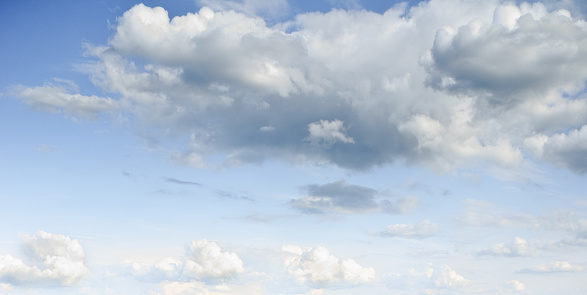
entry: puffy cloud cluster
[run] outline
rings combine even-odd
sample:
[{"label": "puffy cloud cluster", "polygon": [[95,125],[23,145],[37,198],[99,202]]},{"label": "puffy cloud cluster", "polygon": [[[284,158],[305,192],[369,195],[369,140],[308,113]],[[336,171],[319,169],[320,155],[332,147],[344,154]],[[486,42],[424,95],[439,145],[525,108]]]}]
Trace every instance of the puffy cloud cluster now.
[{"label": "puffy cloud cluster", "polygon": [[353,284],[366,283],[374,282],[376,279],[375,270],[370,267],[361,267],[358,263],[351,259],[347,259],[341,260],[330,253],[328,249],[322,246],[310,247],[305,247],[290,245],[284,245],[281,250],[295,255],[290,256],[284,261],[284,265],[293,276],[301,283],[308,283],[314,285],[321,285],[342,282]]},{"label": "puffy cloud cluster", "polygon": [[376,199],[377,191],[373,189],[357,185],[350,184],[343,180],[321,185],[314,184],[306,186],[307,196],[291,200],[290,205],[306,213],[320,213],[331,212],[358,213],[377,212],[381,211],[389,213],[397,213],[402,214],[407,212],[412,208],[418,206],[420,200],[416,197],[405,197],[392,200],[383,200],[379,201]]},{"label": "puffy cloud cluster", "polygon": [[21,259],[8,255],[0,255],[0,278],[13,284],[55,284],[70,285],[81,279],[88,271],[88,269],[85,264],[85,253],[77,240],[73,240],[67,236],[39,231],[35,236],[22,235],[22,245],[28,260],[31,264],[26,263]]},{"label": "puffy cloud cluster", "polygon": [[490,249],[482,251],[477,254],[481,255],[506,256],[512,257],[531,256],[536,255],[536,250],[531,247],[526,240],[518,237],[516,237],[513,242],[507,243],[500,243],[493,246]]},{"label": "puffy cloud cluster", "polygon": [[236,253],[224,251],[214,242],[209,241],[205,239],[190,242],[185,258],[177,259],[170,257],[162,260],[156,263],[150,264],[134,262],[127,262],[132,274],[140,279],[149,281],[178,280],[184,278],[191,278],[207,280],[221,279],[231,277],[244,271],[243,263]]},{"label": "puffy cloud cluster", "polygon": [[236,253],[223,251],[216,243],[204,240],[192,241],[189,246],[189,257],[185,262],[184,270],[198,277],[228,277],[244,271],[242,260],[238,257]]},{"label": "puffy cloud cluster", "polygon": [[449,266],[444,266],[440,275],[435,281],[435,285],[439,287],[459,287],[468,284],[470,281],[466,279],[461,275],[459,274]]},{"label": "puffy cloud cluster", "polygon": [[259,12],[257,2],[247,1],[237,4],[225,1],[198,11],[170,19],[164,8],[136,5],[120,17],[113,36],[105,46],[87,46],[87,55],[94,60],[80,68],[89,74],[93,82],[119,100],[77,94],[75,89],[51,86],[18,89],[17,94],[23,101],[34,106],[82,116],[104,111],[128,113],[143,124],[174,131],[149,134],[163,142],[166,136],[180,136],[191,140],[188,146],[175,146],[174,161],[205,168],[207,155],[220,153],[226,156],[226,163],[261,162],[267,157],[332,164],[353,169],[366,169],[401,159],[411,163],[422,163],[442,171],[477,161],[514,167],[529,153],[539,159],[567,167],[578,173],[585,173],[587,165],[583,159],[587,104],[583,86],[587,75],[587,31],[583,20],[576,19],[566,10],[549,10],[541,3],[516,5],[490,1],[431,0],[409,8],[399,4],[382,14],[361,10],[333,10],[327,13],[302,13],[290,21],[269,26],[261,18],[250,15]]},{"label": "puffy cloud cluster", "polygon": [[433,236],[437,234],[439,230],[439,226],[435,223],[425,220],[416,224],[402,224],[388,225],[384,231],[379,234],[383,236],[398,237],[412,239],[418,239],[427,238]]}]

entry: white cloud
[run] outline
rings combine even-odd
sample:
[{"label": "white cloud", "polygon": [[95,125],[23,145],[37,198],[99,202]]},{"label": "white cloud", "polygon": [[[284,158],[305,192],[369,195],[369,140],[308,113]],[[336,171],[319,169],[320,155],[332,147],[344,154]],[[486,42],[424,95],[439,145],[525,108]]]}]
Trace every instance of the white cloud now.
[{"label": "white cloud", "polygon": [[345,143],[354,143],[354,140],[344,134],[343,122],[340,120],[335,120],[331,121],[325,120],[321,120],[318,122],[310,123],[308,126],[308,130],[310,134],[308,138],[311,141],[317,143],[323,142],[328,143],[334,143],[338,141]]},{"label": "white cloud", "polygon": [[521,282],[517,280],[510,280],[505,283],[515,292],[522,292],[526,290],[526,289],[525,285]]},{"label": "white cloud", "polygon": [[435,280],[435,285],[439,287],[460,287],[469,283],[470,281],[464,278],[464,277],[448,266],[444,266],[441,273],[439,275],[438,279]]},{"label": "white cloud", "polygon": [[205,239],[199,239],[191,242],[187,248],[186,255],[179,258],[169,257],[153,263],[141,263],[134,261],[125,261],[122,266],[127,269],[131,275],[142,281],[152,282],[193,280],[194,279],[208,281],[224,280],[244,272],[243,262],[235,252],[230,252],[224,251],[216,242],[212,242]]},{"label": "white cloud", "polygon": [[25,103],[33,107],[44,111],[57,112],[61,112],[72,115],[89,118],[95,117],[101,113],[116,111],[121,107],[118,101],[108,98],[99,97],[94,95],[86,96],[76,93],[72,94],[71,91],[76,89],[62,85],[47,84],[47,85],[29,88],[23,86],[15,87],[13,90],[18,97]]},{"label": "white cloud", "polygon": [[478,255],[508,256],[511,257],[532,256],[536,254],[537,250],[531,247],[526,240],[518,237],[514,237],[516,238],[510,243],[500,243],[493,246],[489,249],[479,252]]},{"label": "white cloud", "polygon": [[420,239],[430,237],[436,235],[439,230],[438,224],[425,220],[416,224],[403,224],[387,225],[386,230],[380,233],[381,235],[393,237],[399,237],[411,239]]},{"label": "white cloud", "polygon": [[22,244],[28,259],[37,264],[29,265],[22,260],[11,255],[0,255],[0,278],[14,284],[56,283],[66,285],[71,285],[79,280],[88,272],[88,268],[84,265],[85,253],[77,240],[73,240],[66,236],[39,231],[35,236],[22,235]]},{"label": "white cloud", "polygon": [[271,19],[282,16],[289,12],[290,8],[286,0],[277,0],[269,2],[261,0],[243,0],[239,1],[221,0],[197,0],[203,6],[207,6],[216,10],[233,10],[253,16],[264,16]]},{"label": "white cloud", "polygon": [[215,242],[210,242],[205,239],[194,241],[192,241],[189,246],[188,258],[185,262],[184,271],[185,271],[198,277],[211,277],[215,278],[220,277],[229,277],[244,271],[243,263],[236,253],[223,251]]},{"label": "white cloud", "polygon": [[376,278],[374,269],[370,267],[363,267],[353,260],[349,259],[341,260],[330,253],[328,249],[321,246],[317,246],[313,248],[290,245],[284,245],[281,250],[294,255],[287,258],[283,263],[286,268],[299,282],[317,285],[339,283],[349,283],[354,284],[375,282]]},{"label": "white cloud", "polygon": [[545,264],[539,265],[521,270],[521,272],[540,273],[566,272],[583,272],[583,267],[578,265],[574,265],[568,262],[562,261],[556,261],[549,264]]}]

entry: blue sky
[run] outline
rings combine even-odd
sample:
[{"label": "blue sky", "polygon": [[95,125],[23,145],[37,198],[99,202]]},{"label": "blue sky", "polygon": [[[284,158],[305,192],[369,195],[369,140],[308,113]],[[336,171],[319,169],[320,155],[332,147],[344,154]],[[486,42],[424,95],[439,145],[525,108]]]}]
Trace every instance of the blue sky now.
[{"label": "blue sky", "polygon": [[0,225],[0,294],[360,294],[584,294],[587,289],[587,180],[587,32],[584,3],[578,0],[524,2],[441,0],[399,2],[387,1],[195,1],[62,1],[58,3],[23,1],[0,3],[0,153]]}]

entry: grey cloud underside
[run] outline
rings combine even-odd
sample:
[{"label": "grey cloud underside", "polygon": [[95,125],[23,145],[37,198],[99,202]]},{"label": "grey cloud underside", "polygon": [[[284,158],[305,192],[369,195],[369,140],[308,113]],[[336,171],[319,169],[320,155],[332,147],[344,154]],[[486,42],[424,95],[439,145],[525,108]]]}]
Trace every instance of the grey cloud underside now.
[{"label": "grey cloud underside", "polygon": [[[259,163],[269,158],[334,165],[351,169],[363,170],[398,160],[426,165],[443,172],[479,160],[494,165],[516,165],[529,155],[585,174],[587,163],[580,158],[587,150],[580,142],[587,135],[587,102],[583,88],[587,75],[587,30],[580,20],[571,18],[566,11],[547,11],[543,4],[501,5],[496,1],[431,0],[405,11],[403,7],[390,8],[385,14],[362,11],[334,10],[328,13],[299,14],[293,21],[268,27],[262,19],[227,10],[215,12],[208,8],[169,20],[165,9],[136,5],[119,18],[115,33],[106,46],[87,45],[87,55],[94,60],[79,68],[89,74],[93,82],[117,99],[71,94],[71,86],[48,85],[34,88],[19,88],[16,93],[27,103],[36,107],[87,117],[104,112],[119,113],[136,119],[145,138],[155,145],[166,145],[175,152],[169,157],[177,163],[206,168],[208,155],[225,155],[224,164]],[[187,144],[173,144],[177,138],[187,139]],[[448,12],[438,7],[455,7]]]},{"label": "grey cloud underside", "polygon": [[291,200],[290,205],[304,213],[311,214],[322,214],[334,212],[347,213],[358,213],[383,212],[393,214],[406,214],[410,209],[419,206],[419,199],[416,197],[408,197],[380,200],[377,198],[378,192],[370,188],[350,184],[344,181],[335,182],[321,185],[309,185],[305,188],[307,195],[300,198]]}]

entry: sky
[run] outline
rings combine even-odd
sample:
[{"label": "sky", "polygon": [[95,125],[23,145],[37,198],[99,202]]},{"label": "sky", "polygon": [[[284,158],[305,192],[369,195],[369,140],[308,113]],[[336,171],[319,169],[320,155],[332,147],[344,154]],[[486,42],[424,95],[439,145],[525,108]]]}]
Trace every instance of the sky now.
[{"label": "sky", "polygon": [[248,0],[132,1],[97,0],[56,2],[23,0],[0,2],[0,225],[0,294],[147,294],[151,295],[228,294],[585,294],[587,287],[587,5],[581,0],[508,1],[490,0],[372,1],[363,0],[273,1]]}]

